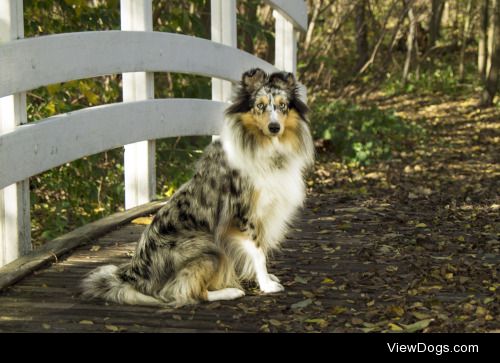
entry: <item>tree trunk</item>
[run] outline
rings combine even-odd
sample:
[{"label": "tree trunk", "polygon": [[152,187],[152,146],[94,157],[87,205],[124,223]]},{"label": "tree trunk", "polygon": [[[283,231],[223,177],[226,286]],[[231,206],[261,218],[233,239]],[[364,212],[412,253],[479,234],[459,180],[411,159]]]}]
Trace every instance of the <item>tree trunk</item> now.
[{"label": "tree trunk", "polygon": [[489,5],[488,21],[487,36],[487,45],[485,73],[486,77],[489,74],[492,63],[491,64],[492,57],[493,52],[494,54],[495,48],[495,44],[496,14],[496,0],[490,0]]},{"label": "tree trunk", "polygon": [[321,0],[314,0],[313,3],[313,9],[311,18],[307,31],[304,44],[304,51],[306,51],[306,53],[309,48],[312,40],[312,37],[316,23],[320,10],[321,4]]},{"label": "tree trunk", "polygon": [[416,20],[413,7],[411,5],[408,11],[409,25],[409,29],[407,39],[407,53],[403,71],[402,79],[403,87],[406,85],[408,78],[411,66],[414,51],[414,47],[416,31]]},{"label": "tree trunk", "polygon": [[491,13],[488,35],[491,36],[491,52],[488,52],[488,59],[487,64],[491,64],[487,71],[484,84],[484,88],[481,100],[481,106],[487,107],[492,105],[494,97],[498,90],[500,61],[500,24],[499,26],[500,18],[500,0],[492,0]]},{"label": "tree trunk", "polygon": [[355,14],[356,36],[357,55],[357,59],[356,70],[359,70],[365,64],[369,57],[368,53],[369,49],[367,36],[368,30],[365,14],[366,14],[367,0],[358,0],[355,6]]},{"label": "tree trunk", "polygon": [[445,0],[432,0],[432,4],[431,17],[429,23],[429,48],[433,47],[440,36],[440,27],[445,4]]},{"label": "tree trunk", "polygon": [[464,73],[465,52],[468,39],[470,35],[470,28],[472,8],[472,0],[468,0],[466,8],[465,18],[463,23],[462,30],[461,45],[460,49],[459,68],[459,78],[461,81],[464,80]]},{"label": "tree trunk", "polygon": [[488,30],[488,0],[481,0],[480,9],[480,25],[479,29],[478,50],[478,72],[481,78],[481,79],[485,80],[486,70],[487,48],[488,38],[487,34]]}]

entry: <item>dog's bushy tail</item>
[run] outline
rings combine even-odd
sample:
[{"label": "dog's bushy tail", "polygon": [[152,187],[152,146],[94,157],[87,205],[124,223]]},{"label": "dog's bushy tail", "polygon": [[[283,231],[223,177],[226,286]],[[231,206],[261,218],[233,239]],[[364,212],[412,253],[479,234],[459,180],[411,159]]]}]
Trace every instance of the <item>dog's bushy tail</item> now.
[{"label": "dog's bushy tail", "polygon": [[122,304],[162,306],[163,302],[151,296],[146,295],[136,290],[130,283],[123,281],[117,273],[119,267],[112,265],[104,265],[90,272],[83,281],[81,286],[82,292],[82,297],[86,299],[93,299],[100,298],[105,300]]}]

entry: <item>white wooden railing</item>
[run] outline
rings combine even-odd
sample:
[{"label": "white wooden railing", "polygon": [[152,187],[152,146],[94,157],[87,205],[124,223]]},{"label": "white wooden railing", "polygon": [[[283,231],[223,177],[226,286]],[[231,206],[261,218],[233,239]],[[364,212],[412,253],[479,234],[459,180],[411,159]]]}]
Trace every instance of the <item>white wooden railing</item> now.
[{"label": "white wooden railing", "polygon": [[[307,24],[307,8],[304,0],[270,0],[264,1],[273,7],[276,25],[276,64],[272,65],[254,56],[236,48],[236,0],[211,0],[211,41],[189,36],[152,31],[152,0],[121,0],[121,31],[104,31],[60,34],[24,39],[23,6],[22,0],[0,0],[0,267],[31,251],[30,228],[29,177],[82,157],[125,145],[125,207],[130,208],[150,201],[155,196],[155,139],[188,135],[215,135],[219,132],[231,90],[231,84],[239,81],[242,73],[249,68],[258,67],[270,72],[278,70],[296,71],[296,37],[298,31],[305,31]],[[59,115],[27,125],[25,92],[39,87],[61,82],[123,72],[123,103],[105,105]],[[154,100],[153,72],[178,72],[212,77],[212,100],[190,99],[170,99]]]}]

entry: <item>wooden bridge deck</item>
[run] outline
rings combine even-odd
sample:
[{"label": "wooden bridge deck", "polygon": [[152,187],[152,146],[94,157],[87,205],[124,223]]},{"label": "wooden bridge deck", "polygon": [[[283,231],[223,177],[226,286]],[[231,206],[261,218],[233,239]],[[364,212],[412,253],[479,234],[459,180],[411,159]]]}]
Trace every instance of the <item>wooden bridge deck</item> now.
[{"label": "wooden bridge deck", "polygon": [[[270,271],[279,277],[286,289],[282,294],[262,295],[252,286],[248,286],[246,297],[235,301],[207,303],[183,308],[162,310],[150,307],[122,306],[100,302],[86,302],[79,299],[77,287],[85,273],[102,264],[120,264],[129,258],[145,225],[131,223],[113,231],[74,250],[70,255],[24,279],[0,293],[0,332],[257,332],[348,331],[422,330],[440,320],[451,319],[456,303],[466,300],[471,292],[457,284],[437,284],[428,280],[427,287],[416,283],[422,273],[431,273],[427,260],[450,262],[449,251],[428,250],[407,254],[400,238],[371,238],[382,225],[388,229],[397,228],[400,237],[413,234],[413,229],[402,226],[394,210],[382,205],[360,208],[352,200],[347,204],[332,194],[314,194],[309,199],[300,219],[284,244],[282,251],[276,254],[270,263]],[[452,308],[436,311],[432,307],[436,302]],[[453,325],[444,325],[441,321],[439,331],[453,330]],[[480,300],[487,295],[478,292],[475,297]]]}]

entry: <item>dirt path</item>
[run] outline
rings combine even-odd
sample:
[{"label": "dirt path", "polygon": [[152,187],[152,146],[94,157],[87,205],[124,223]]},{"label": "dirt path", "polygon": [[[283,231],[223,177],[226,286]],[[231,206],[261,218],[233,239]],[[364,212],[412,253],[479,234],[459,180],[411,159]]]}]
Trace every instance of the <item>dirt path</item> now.
[{"label": "dirt path", "polygon": [[[334,227],[345,231],[345,235],[362,239],[366,243],[352,247],[349,253],[352,259],[363,260],[372,267],[368,272],[358,273],[354,271],[346,278],[337,278],[346,291],[360,291],[369,284],[374,293],[365,293],[364,302],[339,313],[335,331],[371,331],[408,329],[408,324],[414,324],[410,330],[427,326],[424,331],[455,332],[500,331],[499,290],[500,176],[500,109],[478,110],[473,99],[448,99],[441,97],[387,97],[375,94],[359,102],[395,109],[402,118],[416,120],[427,130],[428,142],[411,152],[403,153],[392,160],[364,169],[350,169],[329,161],[318,166],[313,190],[333,196],[333,201],[352,204],[352,215],[334,218]],[[381,300],[391,304],[378,304]]]}]

